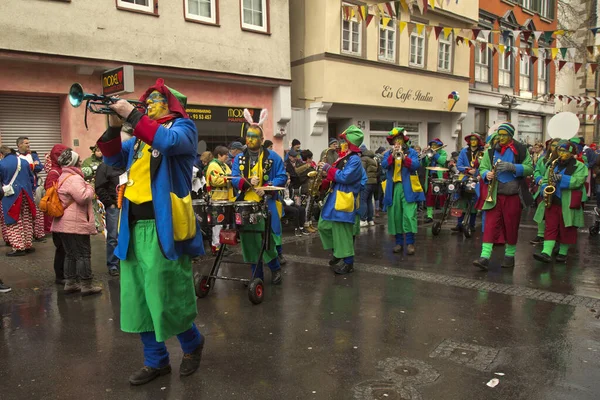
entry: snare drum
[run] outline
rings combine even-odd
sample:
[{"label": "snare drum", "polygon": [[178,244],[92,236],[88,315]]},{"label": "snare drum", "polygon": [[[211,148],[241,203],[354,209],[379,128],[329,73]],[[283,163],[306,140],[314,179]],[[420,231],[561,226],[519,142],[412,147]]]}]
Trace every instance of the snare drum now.
[{"label": "snare drum", "polygon": [[259,203],[247,201],[239,201],[234,203],[235,217],[235,225],[243,225],[254,224],[258,223],[259,219],[261,215],[261,208]]},{"label": "snare drum", "polygon": [[461,186],[461,184],[460,180],[456,178],[449,182],[447,188],[447,192],[448,194],[452,194],[457,193]]},{"label": "snare drum", "polygon": [[449,180],[447,179],[443,179],[437,178],[435,179],[431,179],[432,190],[432,194],[435,195],[442,195],[447,194],[448,190]]},{"label": "snare drum", "polygon": [[207,207],[207,217],[208,225],[211,226],[227,224],[233,224],[234,220],[234,202],[224,201],[212,201]]},{"label": "snare drum", "polygon": [[470,194],[475,194],[476,192],[477,179],[470,177],[463,181],[463,189],[465,193]]},{"label": "snare drum", "polygon": [[192,205],[196,218],[202,226],[207,226],[208,224],[207,213],[207,206],[206,202],[202,199],[193,199],[192,201]]}]

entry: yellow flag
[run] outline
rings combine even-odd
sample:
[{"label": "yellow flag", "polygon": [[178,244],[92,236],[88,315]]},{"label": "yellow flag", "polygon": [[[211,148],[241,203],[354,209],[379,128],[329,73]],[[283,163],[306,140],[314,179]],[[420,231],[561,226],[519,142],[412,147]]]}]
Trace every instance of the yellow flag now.
[{"label": "yellow flag", "polygon": [[383,17],[382,19],[382,23],[384,27],[387,27],[388,26],[390,21],[391,21],[391,18],[387,17]]},{"label": "yellow flag", "polygon": [[400,0],[401,5],[404,10],[404,12],[408,13],[409,12],[409,8],[408,5],[407,0]]},{"label": "yellow flag", "polygon": [[429,0],[429,4],[432,9],[435,9],[436,3],[435,5],[435,0]]},{"label": "yellow flag", "polygon": [[500,44],[498,47],[499,52],[502,54],[504,54],[505,50],[505,47],[507,46]]},{"label": "yellow flag", "polygon": [[463,39],[466,45],[469,46],[470,41],[467,37],[463,37]]},{"label": "yellow flag", "polygon": [[407,22],[403,21],[399,21],[399,33],[402,34],[403,30],[406,28],[407,24]]},{"label": "yellow flag", "polygon": [[490,49],[494,48],[494,44],[491,43],[487,43],[487,47]]},{"label": "yellow flag", "polygon": [[551,48],[551,58],[554,59],[555,59],[558,53],[559,49],[557,48]]},{"label": "yellow flag", "polygon": [[539,49],[537,48],[532,48],[532,51],[535,57],[538,57],[539,55]]},{"label": "yellow flag", "polygon": [[416,23],[417,33],[420,36],[422,33],[425,26],[425,25],[420,23]]},{"label": "yellow flag", "polygon": [[563,35],[565,34],[565,30],[559,29],[560,30],[555,30],[554,33],[556,35]]},{"label": "yellow flag", "polygon": [[453,29],[455,36],[459,36],[461,34],[462,30],[462,28],[453,28]]},{"label": "yellow flag", "polygon": [[355,10],[354,8],[350,8],[350,18],[354,18],[355,16]]},{"label": "yellow flag", "polygon": [[448,39],[449,36],[452,32],[452,28],[448,27],[444,27],[446,28],[443,28],[444,38],[447,39]]},{"label": "yellow flag", "polygon": [[379,16],[382,17],[386,14],[386,12],[384,8],[384,5],[382,4],[377,4],[377,7],[379,11]]}]

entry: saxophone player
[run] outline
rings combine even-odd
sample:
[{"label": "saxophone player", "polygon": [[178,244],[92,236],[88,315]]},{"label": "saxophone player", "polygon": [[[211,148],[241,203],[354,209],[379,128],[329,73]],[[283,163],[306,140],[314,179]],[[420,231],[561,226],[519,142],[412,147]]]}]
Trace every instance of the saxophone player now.
[{"label": "saxophone player", "polygon": [[[557,146],[560,139],[557,138],[553,139],[549,139],[546,143],[546,153],[543,158],[540,158],[535,166],[534,175],[534,180],[538,188],[534,195],[534,199],[536,202],[538,208],[544,208],[544,201],[541,181],[542,181],[550,164],[557,158]],[[543,218],[538,224],[538,232],[536,238],[530,241],[531,244],[540,244],[544,242],[545,222]]]},{"label": "saxophone player", "polygon": [[[556,242],[560,243],[559,252],[555,259],[556,262],[564,263],[567,259],[567,255],[570,245],[576,244],[577,236],[577,228],[584,226],[583,204],[587,199],[584,184],[588,175],[588,169],[585,164],[576,159],[577,149],[576,145],[566,140],[561,140],[557,146],[557,152],[558,158],[547,169],[541,182],[542,194],[549,185],[554,186],[554,191],[546,206],[538,207],[534,220],[539,223],[545,219],[545,226],[543,248],[541,252],[533,255],[536,260],[549,264],[552,260],[552,253]],[[553,192],[550,189],[547,193]]]},{"label": "saxophone player", "polygon": [[384,200],[384,204],[387,208],[388,222],[388,234],[394,235],[395,239],[394,253],[399,253],[403,251],[403,247],[406,243],[407,255],[414,255],[416,251],[414,243],[417,230],[417,203],[426,200],[420,183],[417,171],[421,167],[418,153],[410,147],[410,139],[405,133],[405,129],[397,126],[388,135],[386,139],[388,143],[394,146],[392,150],[387,151],[383,156],[382,167],[386,172],[386,184]]},{"label": "saxophone player", "polygon": [[[483,206],[485,213],[483,240],[481,255],[473,264],[483,270],[487,270],[494,244],[506,244],[504,260],[501,265],[504,269],[514,267],[516,246],[522,209],[521,196],[525,199],[529,192],[524,180],[525,177],[532,175],[533,169],[531,158],[526,146],[514,140],[515,128],[511,123],[507,122],[500,125],[497,130],[498,143],[485,152],[480,167],[481,178],[488,183],[496,180],[495,185],[489,185],[488,197]],[[528,201],[524,201],[526,206]]]}]

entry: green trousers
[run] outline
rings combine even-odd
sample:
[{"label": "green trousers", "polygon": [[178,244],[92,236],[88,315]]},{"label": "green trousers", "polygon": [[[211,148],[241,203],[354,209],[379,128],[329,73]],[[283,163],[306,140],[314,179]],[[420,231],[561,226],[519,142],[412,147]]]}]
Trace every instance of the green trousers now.
[{"label": "green trousers", "polygon": [[392,205],[387,207],[388,221],[388,234],[392,235],[417,232],[417,203],[415,202],[411,203],[407,202],[404,193],[403,187],[401,182],[394,183]]},{"label": "green trousers", "polygon": [[352,256],[354,256],[354,250],[353,235],[355,224],[331,221],[323,220],[321,217],[318,224],[319,233],[324,250],[329,250],[333,249],[333,253],[334,257],[341,259]]},{"label": "green trousers", "polygon": [[121,291],[121,329],[125,332],[132,333],[155,332],[156,340],[162,342],[173,336],[190,329],[197,313],[191,258],[185,255],[174,261],[166,259],[161,252],[154,219],[135,222],[131,227],[131,236],[126,260],[121,261],[120,281]]},{"label": "green trousers", "polygon": [[[263,232],[265,227],[265,218],[259,218],[258,224],[246,225],[240,227],[240,240],[244,262],[255,264],[257,264],[262,242],[262,236],[260,232]],[[264,263],[267,263],[276,258],[278,254],[275,246],[277,243],[281,244],[281,236],[274,235],[271,229],[269,229],[271,239],[269,248],[264,251],[263,258]]]}]

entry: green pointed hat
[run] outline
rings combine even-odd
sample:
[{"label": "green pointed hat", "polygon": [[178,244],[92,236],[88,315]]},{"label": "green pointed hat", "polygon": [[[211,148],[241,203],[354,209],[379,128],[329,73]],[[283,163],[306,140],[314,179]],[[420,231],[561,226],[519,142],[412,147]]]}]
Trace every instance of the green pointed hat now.
[{"label": "green pointed hat", "polygon": [[362,144],[364,140],[364,134],[359,128],[354,125],[349,126],[340,136],[340,138],[345,139],[349,144],[349,149],[355,152],[360,152],[359,148]]}]

